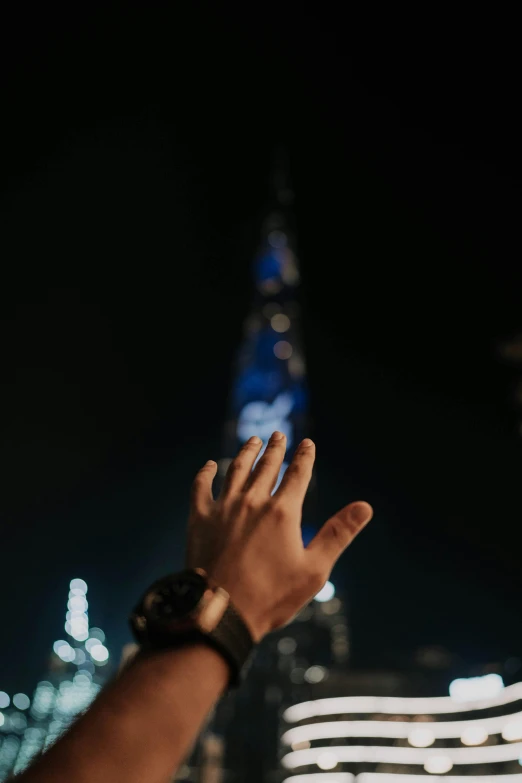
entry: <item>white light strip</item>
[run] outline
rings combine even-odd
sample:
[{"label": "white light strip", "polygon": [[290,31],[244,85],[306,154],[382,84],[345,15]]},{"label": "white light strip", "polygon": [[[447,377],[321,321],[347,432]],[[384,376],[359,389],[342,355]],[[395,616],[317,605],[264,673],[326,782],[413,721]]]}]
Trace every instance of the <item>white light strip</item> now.
[{"label": "white light strip", "polygon": [[[339,761],[352,762],[415,764],[424,765],[427,759],[434,756],[441,755],[450,758],[454,764],[474,764],[491,763],[516,760],[522,757],[522,742],[479,747],[449,748],[406,748],[390,746],[328,746],[327,751],[336,755]],[[283,766],[290,769],[305,765],[316,764],[318,757],[325,752],[325,747],[318,747],[309,749],[297,750],[287,754],[282,759]]]},{"label": "white light strip", "polygon": [[[424,775],[381,773],[360,773],[356,778],[356,783],[443,783],[484,783],[522,783],[522,774],[482,775],[478,776],[466,775],[458,776],[442,775]],[[287,780],[292,782],[301,777],[305,778],[305,775],[288,778]]]},{"label": "white light strip", "polygon": [[436,739],[449,738],[460,738],[465,729],[481,726],[488,734],[500,734],[508,724],[522,722],[522,711],[504,716],[497,716],[492,718],[457,721],[410,722],[365,720],[361,721],[333,721],[309,724],[291,728],[282,735],[282,742],[288,745],[297,742],[340,737],[367,737],[401,739],[407,739],[416,728],[430,729]]},{"label": "white light strip", "polygon": [[[285,779],[282,783],[353,783],[355,776],[351,773],[342,772],[338,773],[327,773],[324,772],[320,773],[300,774]],[[430,783],[431,783],[431,775],[430,777]]]},{"label": "white light strip", "polygon": [[444,783],[481,783],[522,783],[522,774],[512,774],[476,776],[424,775],[381,773],[360,773],[356,778],[352,773],[342,772],[323,773],[314,773],[293,775],[285,779],[282,783],[352,783],[355,777],[355,783]]},{"label": "white light strip", "polygon": [[351,714],[360,713],[409,714],[436,714],[457,713],[485,709],[510,703],[522,699],[522,681],[506,687],[496,696],[471,702],[458,702],[449,697],[410,698],[390,697],[340,697],[303,702],[292,706],[287,709],[282,717],[288,722],[294,722],[314,716],[344,713]]}]

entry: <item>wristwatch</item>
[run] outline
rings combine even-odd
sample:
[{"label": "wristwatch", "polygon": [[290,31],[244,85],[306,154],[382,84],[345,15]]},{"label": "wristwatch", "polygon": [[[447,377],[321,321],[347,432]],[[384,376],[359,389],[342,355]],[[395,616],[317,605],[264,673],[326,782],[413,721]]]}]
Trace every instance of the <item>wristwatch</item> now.
[{"label": "wristwatch", "polygon": [[181,647],[191,643],[206,643],[222,654],[230,666],[229,689],[237,688],[243,681],[251,663],[255,643],[247,626],[231,602],[229,593],[212,580],[202,568],[192,568],[163,577],[152,584],[130,615],[129,622],[135,639],[144,653],[155,650]]}]

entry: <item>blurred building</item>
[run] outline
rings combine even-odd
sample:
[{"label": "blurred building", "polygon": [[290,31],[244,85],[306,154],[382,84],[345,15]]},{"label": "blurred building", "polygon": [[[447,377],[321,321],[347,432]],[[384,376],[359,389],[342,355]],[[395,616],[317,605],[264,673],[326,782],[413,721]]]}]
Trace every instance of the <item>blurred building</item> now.
[{"label": "blurred building", "polygon": [[[328,687],[318,684],[312,698],[292,705],[283,712],[281,726],[282,764],[287,774],[281,779],[288,783],[346,783],[357,777],[358,783],[418,783],[443,776],[452,783],[462,780],[486,783],[520,783],[522,776],[520,761],[522,757],[522,682],[505,687],[500,675],[491,673],[478,677],[458,679],[450,683],[449,696],[425,697],[374,695],[379,688],[376,681],[371,689],[372,696],[352,694],[360,693],[359,675],[331,679]],[[412,689],[412,678],[401,674],[403,693]]]},{"label": "blurred building", "polygon": [[105,644],[105,633],[99,628],[89,626],[87,584],[82,579],[73,579],[70,585],[64,629],[64,638],[54,642],[45,678],[38,683],[31,698],[23,693],[11,695],[0,691],[0,782],[9,779],[26,768],[32,760],[45,751],[71,724],[78,715],[86,710],[101,689],[110,674],[109,652]]}]

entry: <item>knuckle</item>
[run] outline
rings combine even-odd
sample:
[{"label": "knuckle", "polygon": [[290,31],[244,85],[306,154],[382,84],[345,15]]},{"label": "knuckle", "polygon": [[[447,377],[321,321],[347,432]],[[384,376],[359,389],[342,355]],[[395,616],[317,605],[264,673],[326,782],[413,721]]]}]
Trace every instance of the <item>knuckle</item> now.
[{"label": "knuckle", "polygon": [[280,499],[272,502],[271,508],[271,512],[274,518],[278,520],[281,520],[287,517],[287,508],[284,502]]},{"label": "knuckle", "polygon": [[257,507],[257,500],[255,495],[250,489],[244,493],[243,498],[242,505],[248,510],[253,509]]}]

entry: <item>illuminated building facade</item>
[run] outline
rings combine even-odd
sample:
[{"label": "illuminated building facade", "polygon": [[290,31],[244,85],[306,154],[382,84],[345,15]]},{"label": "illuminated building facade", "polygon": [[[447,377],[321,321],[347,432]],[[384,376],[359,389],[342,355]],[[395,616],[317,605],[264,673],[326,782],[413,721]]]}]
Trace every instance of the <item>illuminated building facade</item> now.
[{"label": "illuminated building facade", "polygon": [[89,627],[87,584],[82,579],[73,579],[70,583],[66,620],[64,628],[67,639],[60,639],[54,643],[46,679],[39,682],[31,700],[26,694],[15,694],[12,698],[4,692],[0,692],[0,782],[10,779],[11,774],[17,774],[26,768],[33,759],[45,751],[70,725],[77,715],[86,710],[103,686],[108,674],[109,651],[105,645],[105,636],[101,628]]},{"label": "illuminated building facade", "polygon": [[[522,783],[522,683],[515,683],[506,687],[498,674],[452,681],[449,697],[417,697],[330,695],[317,685],[313,699],[293,704],[283,712],[281,726],[281,762],[286,774],[280,779],[286,783],[350,783],[357,777],[357,783],[428,783],[430,779],[444,779],[452,783],[471,780],[475,783]],[[338,694],[352,690],[347,679],[344,689],[339,681]]]}]

